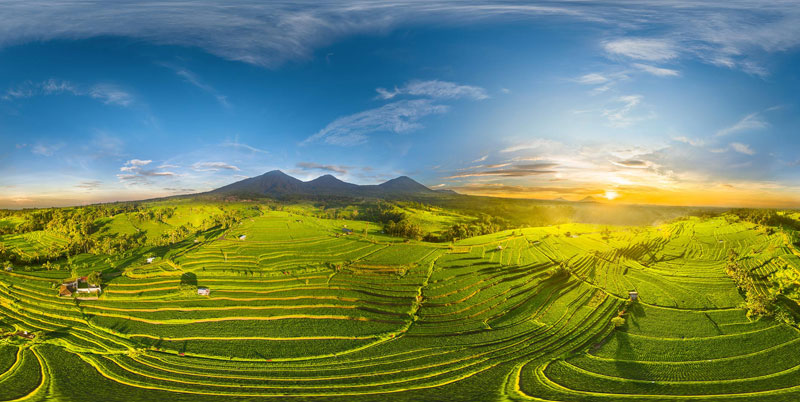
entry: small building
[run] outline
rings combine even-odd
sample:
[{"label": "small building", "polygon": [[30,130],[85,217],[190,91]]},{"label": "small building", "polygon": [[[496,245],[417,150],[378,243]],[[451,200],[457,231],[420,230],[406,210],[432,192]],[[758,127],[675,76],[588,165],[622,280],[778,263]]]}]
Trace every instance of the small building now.
[{"label": "small building", "polygon": [[154,263],[153,262],[155,259],[155,257],[148,257],[146,260],[148,264]]},{"label": "small building", "polygon": [[241,241],[244,241],[246,239],[246,235],[241,235],[237,238]]},{"label": "small building", "polygon": [[5,266],[5,271],[9,272],[13,272],[13,266],[7,266],[6,268]]},{"label": "small building", "polygon": [[71,297],[73,293],[66,284],[62,284],[59,289],[59,296],[62,297]]},{"label": "small building", "polygon": [[638,299],[638,292],[636,291],[629,291],[629,297],[631,301],[637,301]]},{"label": "small building", "polygon": [[342,229],[342,233],[346,235],[352,234],[354,232],[350,229],[345,227]]},{"label": "small building", "polygon": [[198,295],[203,296],[210,296],[210,289],[206,287],[198,287],[197,292]]},{"label": "small building", "polygon": [[499,251],[503,250],[503,246],[502,245],[498,245],[496,248],[497,251]]}]

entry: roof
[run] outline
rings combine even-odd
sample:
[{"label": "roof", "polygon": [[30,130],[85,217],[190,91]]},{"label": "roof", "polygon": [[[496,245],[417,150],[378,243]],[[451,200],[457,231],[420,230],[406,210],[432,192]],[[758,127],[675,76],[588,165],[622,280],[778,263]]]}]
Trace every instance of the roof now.
[{"label": "roof", "polygon": [[60,287],[59,292],[59,296],[71,296],[72,294],[73,293],[69,290],[67,286],[62,284]]}]

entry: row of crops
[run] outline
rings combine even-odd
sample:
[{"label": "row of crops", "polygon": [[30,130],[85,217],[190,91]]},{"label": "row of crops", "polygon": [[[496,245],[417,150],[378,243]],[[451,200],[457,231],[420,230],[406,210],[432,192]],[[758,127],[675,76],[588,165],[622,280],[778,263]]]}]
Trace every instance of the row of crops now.
[{"label": "row of crops", "polygon": [[[688,220],[656,228],[612,228],[610,233],[590,225],[519,229],[464,240],[451,245],[399,241],[362,222],[327,220],[269,211],[264,216],[249,218],[224,233],[192,245],[171,259],[131,265],[109,279],[99,300],[57,298],[52,276],[32,272],[3,272],[0,278],[0,322],[3,333],[28,330],[37,337],[6,336],[0,343],[0,400],[48,398],[62,400],[248,400],[272,398],[343,400],[512,400],[605,401],[701,396],[785,400],[798,396],[800,360],[793,352],[800,343],[800,334],[792,327],[767,320],[750,321],[738,306],[742,299],[723,270],[730,248],[744,261],[753,260],[753,270],[778,260],[794,264],[776,236],[766,236],[743,224],[729,224],[722,220]],[[617,330],[609,321],[624,309],[627,323]],[[627,292],[637,290],[642,301],[626,307]],[[569,275],[553,275],[556,266],[568,267]],[[197,295],[198,287],[209,288],[210,296]],[[355,233],[343,236],[344,224]]]}]

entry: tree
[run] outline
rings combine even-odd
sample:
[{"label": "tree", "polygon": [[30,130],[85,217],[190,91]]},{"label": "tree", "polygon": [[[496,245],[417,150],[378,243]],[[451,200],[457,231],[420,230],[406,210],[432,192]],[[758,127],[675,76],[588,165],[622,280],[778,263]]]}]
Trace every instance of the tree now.
[{"label": "tree", "polygon": [[619,328],[625,325],[626,321],[624,317],[620,316],[615,316],[617,317],[614,317],[610,320],[612,324],[613,324],[615,328]]},{"label": "tree", "polygon": [[90,274],[89,274],[87,278],[87,282],[92,285],[99,286],[103,284],[102,272],[95,271]]}]

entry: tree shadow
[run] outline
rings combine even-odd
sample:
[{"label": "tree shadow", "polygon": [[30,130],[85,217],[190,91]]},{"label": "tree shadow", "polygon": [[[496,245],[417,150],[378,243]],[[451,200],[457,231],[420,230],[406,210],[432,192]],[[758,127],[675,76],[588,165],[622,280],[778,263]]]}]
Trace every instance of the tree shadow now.
[{"label": "tree shadow", "polygon": [[180,284],[181,287],[188,286],[196,287],[197,285],[197,277],[195,273],[191,272],[186,272],[181,275]]}]

